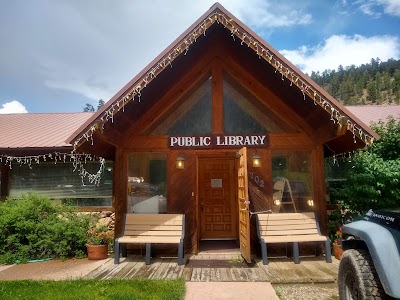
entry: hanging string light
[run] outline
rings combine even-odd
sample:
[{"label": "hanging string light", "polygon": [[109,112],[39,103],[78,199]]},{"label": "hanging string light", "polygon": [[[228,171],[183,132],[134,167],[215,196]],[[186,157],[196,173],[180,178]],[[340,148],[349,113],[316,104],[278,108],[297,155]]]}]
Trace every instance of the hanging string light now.
[{"label": "hanging string light", "polygon": [[339,126],[343,126],[347,124],[347,130],[352,131],[354,143],[357,143],[357,137],[367,145],[373,144],[374,138],[363,129],[357,126],[355,122],[351,120],[336,106],[328,100],[319,91],[315,89],[304,79],[278,57],[271,53],[271,50],[263,46],[258,40],[237,24],[234,20],[218,10],[216,10],[207,17],[156,63],[141,77],[136,82],[133,87],[112,103],[108,109],[104,111],[100,117],[100,122],[95,123],[88,128],[86,132],[79,136],[74,143],[74,149],[76,149],[83,143],[90,140],[93,146],[93,133],[103,127],[110,119],[113,124],[115,117],[119,111],[123,111],[126,104],[134,100],[136,95],[139,103],[141,100],[141,93],[151,82],[155,78],[168,66],[172,67],[172,62],[181,54],[186,55],[192,46],[201,35],[206,35],[206,31],[214,24],[218,24],[223,26],[228,29],[234,41],[236,36],[240,41],[241,46],[246,45],[253,50],[259,58],[264,60],[275,68],[275,73],[279,73],[282,79],[288,79],[291,86],[295,85],[302,93],[304,102],[307,97],[313,101],[314,105],[318,105],[330,114],[330,121]]},{"label": "hanging string light", "polygon": [[[46,162],[53,161],[54,164],[61,163],[72,163],[73,167],[73,172],[77,171],[81,178],[83,183],[86,178],[91,184],[99,185],[100,183],[102,173],[104,172],[106,160],[101,157],[97,157],[90,154],[80,154],[73,150],[71,153],[66,153],[56,152],[45,154],[30,156],[20,156],[0,155],[0,163],[3,163],[11,169],[15,164],[20,166],[27,165],[31,170],[33,164],[40,164],[41,161]],[[88,161],[96,161],[99,160],[99,168],[97,172],[93,174],[85,170],[85,166]]]}]

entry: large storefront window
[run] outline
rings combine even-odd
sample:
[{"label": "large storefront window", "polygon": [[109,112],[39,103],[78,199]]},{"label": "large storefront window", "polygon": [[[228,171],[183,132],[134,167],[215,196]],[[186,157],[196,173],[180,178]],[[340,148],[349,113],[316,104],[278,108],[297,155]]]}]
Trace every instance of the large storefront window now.
[{"label": "large storefront window", "polygon": [[[55,200],[62,200],[63,203],[79,206],[112,206],[112,172],[113,162],[107,162],[99,185],[91,183],[86,179],[82,180],[77,171],[74,172],[74,167],[72,163],[65,163],[41,162],[43,163],[33,165],[31,169],[28,165],[13,165],[11,179],[10,194],[10,198],[20,198],[28,192],[35,192],[46,196]],[[85,167],[86,171],[93,174],[98,172],[99,166],[99,162],[86,162]]]},{"label": "large storefront window", "polygon": [[166,154],[162,153],[131,153],[128,158],[128,197],[127,202],[128,212],[139,213],[165,213],[167,206],[167,189],[166,166]]},{"label": "large storefront window", "polygon": [[272,156],[273,194],[273,212],[298,212],[313,211],[313,206],[314,202],[313,197],[313,193],[311,167],[311,153],[304,151],[273,151]]}]

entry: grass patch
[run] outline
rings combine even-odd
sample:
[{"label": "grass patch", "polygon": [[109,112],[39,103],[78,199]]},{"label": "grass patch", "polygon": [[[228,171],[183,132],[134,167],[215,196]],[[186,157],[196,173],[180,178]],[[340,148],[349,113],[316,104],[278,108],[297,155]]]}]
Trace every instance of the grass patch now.
[{"label": "grass patch", "polygon": [[52,300],[67,300],[71,299],[90,300],[94,299],[101,300],[105,299],[120,300],[128,299],[133,300],[137,299],[144,300],[150,299],[153,300],[163,299],[170,300],[180,300],[184,298],[185,290],[185,283],[183,279],[177,280],[80,280],[58,281],[34,281],[30,280],[16,281],[0,281],[0,299]]}]

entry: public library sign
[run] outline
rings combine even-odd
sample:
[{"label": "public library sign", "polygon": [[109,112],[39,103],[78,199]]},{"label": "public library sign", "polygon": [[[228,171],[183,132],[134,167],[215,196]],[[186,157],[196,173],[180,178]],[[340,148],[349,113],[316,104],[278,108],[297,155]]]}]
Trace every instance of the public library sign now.
[{"label": "public library sign", "polygon": [[223,148],[260,147],[266,147],[268,142],[267,134],[247,134],[245,135],[214,135],[192,136],[169,136],[168,141],[168,146],[171,148]]}]

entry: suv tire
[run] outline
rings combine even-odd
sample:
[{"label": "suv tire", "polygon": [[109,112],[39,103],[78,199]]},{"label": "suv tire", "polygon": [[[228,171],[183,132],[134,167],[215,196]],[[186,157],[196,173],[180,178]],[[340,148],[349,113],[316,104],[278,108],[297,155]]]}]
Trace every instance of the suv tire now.
[{"label": "suv tire", "polygon": [[377,274],[371,258],[367,251],[356,249],[345,250],[341,260],[339,267],[338,279],[339,295],[341,300],[345,300],[356,299],[360,300],[375,299],[393,299],[384,293],[384,291]]}]

